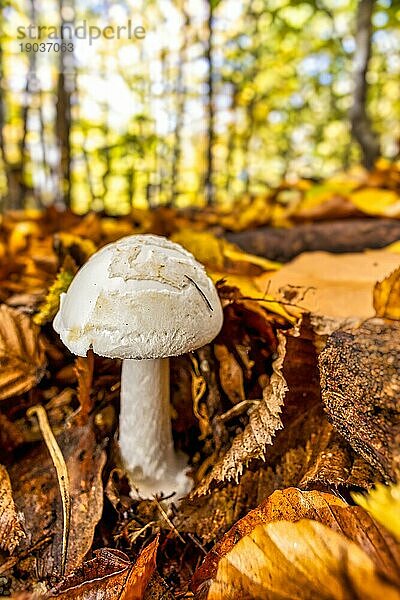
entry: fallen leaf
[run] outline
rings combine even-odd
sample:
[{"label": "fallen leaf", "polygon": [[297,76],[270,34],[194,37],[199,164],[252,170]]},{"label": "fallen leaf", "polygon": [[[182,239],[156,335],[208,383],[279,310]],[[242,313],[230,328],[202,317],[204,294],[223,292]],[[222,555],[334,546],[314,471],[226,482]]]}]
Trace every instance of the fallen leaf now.
[{"label": "fallen leaf", "polygon": [[0,308],[0,364],[1,368],[0,381],[0,400],[24,393],[36,385],[43,376],[46,362],[40,335],[39,329],[28,316],[3,304]]},{"label": "fallen leaf", "polygon": [[353,205],[366,214],[380,216],[384,216],[392,218],[396,218],[400,216],[400,195],[391,190],[372,188],[367,187],[351,194],[350,198]]},{"label": "fallen leaf", "polygon": [[[52,576],[59,576],[61,564],[62,538],[62,506],[56,473],[45,444],[42,442],[10,467],[9,471],[13,489],[14,500],[18,511],[24,514],[26,538],[18,546],[18,553],[23,554],[45,537],[50,537],[51,541],[40,548],[25,566],[33,579],[45,580]],[[66,573],[70,572],[80,564],[91,546],[95,527],[102,516],[103,492],[101,474],[106,459],[101,446],[97,444],[92,424],[89,420],[84,426],[80,426],[72,419],[57,440],[63,453],[69,474],[71,503],[71,520],[67,553]]]},{"label": "fallen leaf", "polygon": [[21,518],[17,513],[13,499],[11,485],[8,473],[4,466],[0,465],[0,548],[12,554],[15,549],[25,535],[21,522]]},{"label": "fallen leaf", "polygon": [[263,280],[265,287],[269,283],[269,294],[277,300],[289,302],[297,305],[305,312],[311,312],[317,332],[322,333],[330,333],[345,323],[356,323],[376,315],[373,305],[373,290],[376,282],[388,275],[399,266],[399,257],[384,250],[375,250],[362,253],[352,253],[339,255],[322,252],[303,253],[277,272],[258,278],[258,285]]},{"label": "fallen leaf", "polygon": [[302,520],[296,523],[283,521],[259,525],[237,543],[235,547],[220,560],[215,578],[208,582],[209,588],[203,595],[196,595],[208,600],[281,599],[283,592],[285,597],[300,599],[340,600],[358,598],[373,600],[383,597],[392,600],[399,600],[400,594],[399,589],[386,580],[377,570],[373,562],[358,545],[318,522],[307,520]]},{"label": "fallen leaf", "polygon": [[[57,250],[63,259],[64,261],[69,255],[73,260],[79,266],[83,265],[94,252],[96,252],[96,245],[89,237],[77,234],[75,228],[75,233],[60,231],[55,235],[55,245]],[[80,230],[84,229],[86,220],[87,223],[92,222],[91,215],[87,215],[86,219],[83,219],[80,226]],[[96,219],[95,224],[99,225]]]},{"label": "fallen leaf", "polygon": [[78,380],[78,397],[80,408],[79,418],[81,423],[86,419],[93,409],[93,401],[91,397],[91,393],[93,381],[94,363],[94,354],[92,350],[89,350],[86,357],[77,357],[75,361],[75,365],[74,369]]},{"label": "fallen leaf", "polygon": [[68,255],[64,261],[62,268],[58,273],[55,280],[51,285],[43,302],[34,317],[34,322],[38,325],[43,325],[54,318],[58,310],[60,301],[60,297],[63,292],[66,292],[73,278],[77,271],[77,267],[73,260],[69,255]]},{"label": "fallen leaf", "polygon": [[145,594],[143,600],[174,600],[176,597],[172,592],[169,587],[161,577],[155,572],[146,589]]},{"label": "fallen leaf", "polygon": [[400,386],[399,351],[400,323],[396,321],[385,321],[381,319],[371,319],[358,328],[337,330],[328,339],[326,345],[319,358],[322,397],[329,419],[337,430],[342,434],[355,451],[374,467],[378,469],[387,480],[396,480],[400,475],[400,408],[398,399]]},{"label": "fallen leaf", "polygon": [[283,426],[280,415],[287,387],[282,372],[282,367],[285,354],[286,337],[278,332],[278,342],[277,355],[272,365],[273,371],[268,383],[263,390],[263,399],[257,401],[248,411],[249,421],[243,432],[236,436],[228,450],[196,489],[194,493],[200,495],[207,493],[211,485],[220,482],[233,480],[237,481],[244,468],[251,460],[265,457],[266,447],[271,444],[277,430]]},{"label": "fallen leaf", "polygon": [[54,589],[50,597],[54,597],[63,600],[90,600],[94,598],[100,598],[104,600],[143,600],[146,588],[156,568],[156,557],[158,546],[158,537],[141,551],[135,563],[131,562],[126,554],[116,549],[103,548],[95,551],[95,558],[86,562],[64,580],[58,587]]},{"label": "fallen leaf", "polygon": [[385,532],[362,508],[350,506],[334,495],[317,491],[302,491],[292,488],[276,491],[259,505],[236,523],[212,549],[206,556],[202,564],[197,570],[192,580],[192,587],[195,591],[200,588],[204,581],[216,578],[218,566],[222,558],[231,552],[237,544],[244,536],[249,535],[259,524],[266,524],[276,521],[285,521],[296,522],[302,519],[311,519],[326,525],[332,530],[343,535],[357,544],[389,579],[400,584],[400,547],[395,540],[389,537],[385,538]]},{"label": "fallen leaf", "polygon": [[386,486],[377,482],[374,488],[365,495],[358,493],[352,494],[354,500],[367,511],[372,515],[374,519],[380,523],[400,541],[400,484]]},{"label": "fallen leaf", "polygon": [[377,316],[383,318],[400,320],[400,267],[383,280],[376,283],[373,295],[375,312]]},{"label": "fallen leaf", "polygon": [[228,349],[225,345],[215,343],[214,348],[215,355],[219,363],[219,375],[221,386],[223,390],[233,404],[240,402],[245,400],[245,395],[243,379],[243,372],[238,362],[233,354]]}]

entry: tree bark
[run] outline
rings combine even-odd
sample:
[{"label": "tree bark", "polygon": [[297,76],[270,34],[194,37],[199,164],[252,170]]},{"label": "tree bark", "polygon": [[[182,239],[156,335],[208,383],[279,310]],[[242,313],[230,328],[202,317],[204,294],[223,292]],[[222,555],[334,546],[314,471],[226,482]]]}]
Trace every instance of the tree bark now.
[{"label": "tree bark", "polygon": [[374,0],[359,0],[357,9],[355,41],[356,47],[354,55],[354,83],[353,104],[350,111],[351,131],[354,138],[360,145],[363,157],[363,164],[367,169],[371,170],[380,154],[380,144],[378,136],[374,131],[367,110],[367,94],[368,90],[367,77],[368,69],[371,53],[372,19],[374,4]]},{"label": "tree bark", "polygon": [[347,252],[357,252],[369,248],[374,249],[383,247],[396,241],[400,240],[400,220],[360,218],[319,223],[297,225],[289,229],[283,228],[262,227],[257,229],[236,233],[229,233],[223,234],[226,238],[248,252],[282,262],[287,262],[299,254],[306,251],[325,251],[338,253]]}]

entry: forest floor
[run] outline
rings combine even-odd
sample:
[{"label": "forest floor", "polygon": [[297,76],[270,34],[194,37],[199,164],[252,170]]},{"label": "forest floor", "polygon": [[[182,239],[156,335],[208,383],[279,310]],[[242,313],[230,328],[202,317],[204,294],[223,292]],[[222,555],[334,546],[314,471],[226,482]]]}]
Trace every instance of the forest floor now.
[{"label": "forest floor", "polygon": [[[306,181],[282,186],[264,197],[243,200],[232,209],[176,210],[167,206],[116,218],[94,213],[83,216],[49,210],[7,213],[0,222],[0,596],[27,599],[44,597],[126,599],[206,598],[210,599],[281,598],[283,589],[287,598],[400,598],[400,405],[400,170],[394,165],[382,164],[371,174],[358,171],[320,183]],[[134,500],[117,451],[121,361],[88,353],[86,358],[72,356],[52,327],[61,292],[66,291],[77,271],[97,249],[124,236],[138,233],[164,235],[186,247],[206,268],[217,288],[224,311],[224,325],[216,340],[192,353],[171,359],[171,409],[175,445],[187,455],[194,489],[188,496],[170,505],[161,496],[148,500]]]}]

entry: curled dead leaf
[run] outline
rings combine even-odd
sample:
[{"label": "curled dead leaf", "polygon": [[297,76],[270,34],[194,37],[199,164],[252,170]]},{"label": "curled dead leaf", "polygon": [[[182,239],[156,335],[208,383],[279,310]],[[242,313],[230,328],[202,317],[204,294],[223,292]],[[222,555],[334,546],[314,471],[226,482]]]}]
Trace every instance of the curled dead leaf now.
[{"label": "curled dead leaf", "polygon": [[50,286],[44,300],[41,304],[38,311],[35,315],[33,320],[38,325],[43,325],[54,318],[58,310],[60,301],[60,297],[63,292],[66,292],[73,279],[73,278],[77,271],[77,267],[73,259],[68,254],[59,272],[58,272],[54,281]]},{"label": "curled dead leaf", "polygon": [[43,376],[46,362],[39,329],[28,316],[3,304],[0,308],[0,400],[24,393],[36,385]]},{"label": "curled dead leaf", "polygon": [[147,586],[156,568],[156,557],[158,546],[158,538],[155,538],[150,544],[143,549],[135,563],[131,562],[126,554],[116,549],[103,548],[95,551],[95,558],[82,564],[75,572],[70,575],[52,592],[51,596],[61,600],[89,600],[93,598],[101,598],[105,600],[142,600]]},{"label": "curled dead leaf", "polygon": [[231,552],[240,539],[249,534],[259,525],[283,520],[284,521],[296,522],[302,519],[309,519],[320,522],[336,532],[357,543],[386,577],[392,581],[400,584],[400,546],[392,537],[386,536],[384,531],[362,508],[350,506],[340,499],[330,494],[317,491],[304,491],[294,488],[276,491],[258,506],[237,522],[212,549],[206,556],[202,564],[197,570],[192,579],[192,587],[195,591],[201,588],[205,581],[216,578],[218,568],[222,558]]}]

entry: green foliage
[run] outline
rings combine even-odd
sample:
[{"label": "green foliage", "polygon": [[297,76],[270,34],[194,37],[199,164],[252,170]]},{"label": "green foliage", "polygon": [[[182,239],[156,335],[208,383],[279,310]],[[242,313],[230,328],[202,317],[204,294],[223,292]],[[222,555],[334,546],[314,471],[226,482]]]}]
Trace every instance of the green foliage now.
[{"label": "green foliage", "polygon": [[[91,208],[117,214],[129,212],[131,206],[174,203],[178,205],[203,204],[207,132],[207,81],[209,65],[204,54],[209,6],[213,10],[214,166],[213,181],[218,202],[227,203],[246,194],[261,194],[284,178],[311,177],[323,178],[360,160],[359,147],[351,140],[348,117],[352,101],[355,0],[248,0],[202,0],[188,13],[187,3],[167,1],[164,8],[157,2],[147,0],[91,10],[84,0],[77,0],[74,15],[76,25],[86,19],[89,25],[122,24],[128,19],[145,26],[147,33],[145,40],[105,39],[75,43],[75,66],[71,77],[70,173],[73,208],[82,213]],[[60,196],[57,158],[60,117],[56,118],[60,57],[55,52],[43,55],[19,51],[15,29],[31,20],[31,2],[21,0],[1,10],[4,29],[0,65],[5,93],[2,98],[4,151],[0,161],[0,191],[5,197],[17,184],[27,205],[49,204]],[[373,49],[369,74],[368,110],[382,143],[383,155],[393,159],[398,152],[400,99],[398,93],[400,66],[396,53],[400,41],[398,5],[392,0],[376,0],[373,24]],[[58,19],[58,3],[35,0],[37,24],[50,25]],[[31,82],[24,92],[24,78]]]}]

